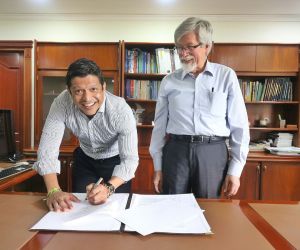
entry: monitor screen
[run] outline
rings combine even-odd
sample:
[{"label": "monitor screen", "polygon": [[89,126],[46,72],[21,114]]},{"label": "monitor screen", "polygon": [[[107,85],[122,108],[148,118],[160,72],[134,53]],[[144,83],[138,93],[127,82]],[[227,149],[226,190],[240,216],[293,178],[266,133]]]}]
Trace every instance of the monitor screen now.
[{"label": "monitor screen", "polygon": [[14,135],[13,110],[8,110],[0,109],[0,160],[4,160],[6,161],[8,160],[15,155],[16,151],[16,147]]}]

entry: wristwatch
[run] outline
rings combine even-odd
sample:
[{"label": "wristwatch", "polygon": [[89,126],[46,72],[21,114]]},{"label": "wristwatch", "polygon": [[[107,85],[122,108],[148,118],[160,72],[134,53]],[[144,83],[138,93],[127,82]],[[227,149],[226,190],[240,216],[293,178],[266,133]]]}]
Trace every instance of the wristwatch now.
[{"label": "wristwatch", "polygon": [[107,198],[111,196],[115,191],[115,188],[111,183],[107,182],[102,184],[102,185],[108,189],[108,193]]}]

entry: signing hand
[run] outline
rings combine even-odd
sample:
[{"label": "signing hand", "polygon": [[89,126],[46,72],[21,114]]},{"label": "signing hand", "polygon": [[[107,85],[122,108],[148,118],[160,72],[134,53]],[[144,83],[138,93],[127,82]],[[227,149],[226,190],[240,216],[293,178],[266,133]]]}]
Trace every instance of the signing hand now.
[{"label": "signing hand", "polygon": [[52,194],[48,197],[47,198],[47,205],[50,211],[54,211],[57,212],[61,211],[62,212],[68,211],[73,208],[72,202],[80,202],[80,200],[74,195],[73,194],[61,191],[59,191]]},{"label": "signing hand", "polygon": [[235,176],[229,175],[227,175],[225,179],[224,187],[224,191],[225,195],[229,198],[237,193],[240,186],[240,178]]},{"label": "signing hand", "polygon": [[103,185],[102,184],[96,185],[93,182],[86,187],[87,195],[87,199],[91,204],[96,205],[100,204],[105,203],[109,195],[109,190]]}]

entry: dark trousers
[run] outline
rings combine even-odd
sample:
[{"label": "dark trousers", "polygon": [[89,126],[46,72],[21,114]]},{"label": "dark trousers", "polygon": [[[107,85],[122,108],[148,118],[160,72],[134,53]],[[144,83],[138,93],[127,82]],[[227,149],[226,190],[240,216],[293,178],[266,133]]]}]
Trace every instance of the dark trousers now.
[{"label": "dark trousers", "polygon": [[225,141],[211,142],[185,142],[169,139],[169,140],[164,147],[163,152],[163,164],[162,168],[163,176],[163,194],[179,194],[192,192],[197,198],[219,198],[223,182],[227,173],[228,164],[228,150]]},{"label": "dark trousers", "polygon": [[[90,157],[85,154],[79,146],[74,152],[74,164],[72,170],[72,192],[77,193],[86,193],[86,186],[91,183],[96,183],[101,176],[105,182],[109,181],[112,175],[115,166],[120,164],[120,159],[119,155],[110,158],[104,159],[99,159],[97,160]],[[116,189],[116,193],[130,193],[131,189],[131,180],[122,185]]]}]

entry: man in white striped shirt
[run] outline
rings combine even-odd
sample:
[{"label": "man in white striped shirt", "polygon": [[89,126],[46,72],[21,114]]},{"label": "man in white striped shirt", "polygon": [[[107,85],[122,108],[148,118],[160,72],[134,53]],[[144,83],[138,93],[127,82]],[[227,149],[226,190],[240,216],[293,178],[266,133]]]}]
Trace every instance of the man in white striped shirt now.
[{"label": "man in white striped shirt", "polygon": [[[66,78],[67,90],[63,91],[52,103],[42,134],[38,151],[38,158],[34,167],[44,179],[48,191],[47,204],[50,210],[59,211],[65,211],[72,208],[72,202],[80,201],[72,193],[63,192],[60,188],[56,173],[60,173],[59,150],[65,128],[69,128],[78,139],[80,145],[74,152],[74,164],[72,171],[73,192],[87,192],[87,198],[91,204],[102,204],[114,191],[121,192],[130,192],[130,181],[134,176],[138,163],[137,135],[136,124],[132,111],[124,99],[116,96],[106,91],[106,86],[100,69],[93,61],[82,58],[70,64]],[[101,177],[105,182],[96,186],[92,185]]]}]

